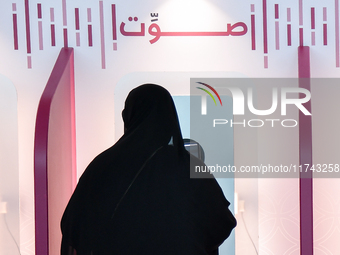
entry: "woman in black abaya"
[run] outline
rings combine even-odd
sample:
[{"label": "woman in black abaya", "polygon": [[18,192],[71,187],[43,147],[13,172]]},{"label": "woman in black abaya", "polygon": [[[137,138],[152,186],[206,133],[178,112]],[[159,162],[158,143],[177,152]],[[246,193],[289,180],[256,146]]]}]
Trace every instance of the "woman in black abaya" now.
[{"label": "woman in black abaya", "polygon": [[168,255],[196,255],[218,254],[218,247],[229,235],[236,224],[236,220],[228,209],[229,204],[215,179],[190,179],[190,159],[201,165],[203,163],[189,154],[184,147],[176,111],[171,97],[167,90],[157,85],[147,84],[138,87],[130,92],[125,103],[125,108],[122,113],[125,130],[124,134],[116,144],[97,156],[89,165],[81,177],[64,213],[61,223],[62,236],[61,255],[68,255],[128,255]]}]

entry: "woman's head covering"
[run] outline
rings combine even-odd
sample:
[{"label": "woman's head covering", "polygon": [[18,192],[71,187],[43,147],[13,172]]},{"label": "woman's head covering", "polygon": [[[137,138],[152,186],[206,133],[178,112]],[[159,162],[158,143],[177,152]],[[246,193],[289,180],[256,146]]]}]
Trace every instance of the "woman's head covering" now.
[{"label": "woman's head covering", "polygon": [[145,84],[133,89],[129,94],[125,102],[125,107],[122,113],[124,124],[124,135],[118,143],[119,144],[130,140],[134,142],[136,147],[149,147],[153,150],[165,145],[172,141],[179,154],[184,152],[184,147],[176,110],[171,96],[167,90],[160,86],[151,84]]},{"label": "woman's head covering", "polygon": [[[80,255],[143,254],[210,254],[205,251],[209,250],[215,250],[230,233],[231,229],[235,226],[235,220],[228,209],[229,204],[215,180],[192,180],[189,173],[190,157],[184,147],[176,111],[172,98],[168,91],[158,85],[146,84],[136,88],[129,93],[122,114],[125,130],[124,134],[115,145],[100,154],[92,161],[84,172],[70,200],[62,218],[61,227],[63,236],[61,250],[63,255],[68,255],[75,251]],[[210,215],[211,210],[215,211]]]}]

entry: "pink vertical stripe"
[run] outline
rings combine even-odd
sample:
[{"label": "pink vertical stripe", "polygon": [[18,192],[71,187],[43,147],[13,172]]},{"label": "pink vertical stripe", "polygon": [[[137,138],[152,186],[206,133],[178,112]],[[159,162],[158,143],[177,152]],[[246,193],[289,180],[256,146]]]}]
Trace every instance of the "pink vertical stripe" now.
[{"label": "pink vertical stripe", "polygon": [[53,22],[54,22],[54,8],[50,8],[50,21]]},{"label": "pink vertical stripe", "polygon": [[115,4],[112,4],[112,30],[113,40],[117,40],[116,22],[116,9]]},{"label": "pink vertical stripe", "polygon": [[[304,171],[300,173],[300,254],[305,255],[313,255],[313,173],[310,169],[306,172]],[[305,115],[299,110],[299,164],[312,166],[312,115]],[[311,89],[310,82],[310,51],[308,46],[300,46],[298,49],[298,59],[299,87],[309,90]],[[304,104],[304,107],[311,113],[311,100]],[[305,96],[300,94],[300,98]]]},{"label": "pink vertical stripe", "polygon": [[38,26],[39,42],[39,50],[43,50],[43,34],[42,21],[38,21]]},{"label": "pink vertical stripe", "polygon": [[105,61],[105,48],[104,31],[104,16],[103,5],[103,1],[99,1],[100,19],[100,29],[101,47],[101,63],[102,69],[104,69],[106,68]]},{"label": "pink vertical stripe", "polygon": [[327,21],[327,9],[325,6],[323,9],[323,21]]},{"label": "pink vertical stripe", "polygon": [[315,45],[315,31],[312,31],[311,34],[311,43],[314,47]]},{"label": "pink vertical stripe", "polygon": [[299,40],[300,38],[299,42],[299,46],[303,46],[303,28],[299,28]]},{"label": "pink vertical stripe", "polygon": [[13,12],[17,11],[16,4],[17,3],[12,3],[12,11],[15,11]]},{"label": "pink vertical stripe", "polygon": [[287,8],[287,22],[291,22],[291,9],[289,8]]},{"label": "pink vertical stripe", "polygon": [[70,67],[71,65],[70,72],[70,88],[71,104],[70,108],[71,112],[71,132],[72,140],[71,144],[72,156],[71,155],[72,161],[72,190],[73,192],[76,187],[77,183],[77,163],[76,150],[76,130],[75,101],[75,97],[74,66],[74,53],[72,49],[72,56],[69,61],[70,61]]},{"label": "pink vertical stripe", "polygon": [[327,45],[327,24],[323,24],[323,45]]},{"label": "pink vertical stripe", "polygon": [[32,69],[32,60],[30,55],[28,56],[27,57],[27,63],[28,69]]},{"label": "pink vertical stripe", "polygon": [[30,26],[29,9],[29,0],[25,0],[25,17],[26,33],[26,41],[27,49],[27,53],[31,53],[31,45],[30,30]]},{"label": "pink vertical stripe", "polygon": [[13,14],[13,32],[14,48],[16,50],[18,50],[18,31],[17,18],[17,14]]},{"label": "pink vertical stripe", "polygon": [[311,8],[311,29],[315,29],[315,8]]},{"label": "pink vertical stripe", "polygon": [[91,8],[87,8],[87,20],[88,22],[92,22],[91,12]]},{"label": "pink vertical stripe", "polygon": [[268,68],[268,56],[264,56],[264,68]]},{"label": "pink vertical stripe", "polygon": [[275,23],[275,36],[276,46],[276,50],[279,50],[280,49],[279,44],[279,23],[277,20]]},{"label": "pink vertical stripe", "polygon": [[42,17],[42,12],[41,5],[39,2],[37,5],[37,9],[38,19],[41,19]]},{"label": "pink vertical stripe", "polygon": [[253,4],[251,4],[251,12],[255,12],[255,5]]},{"label": "pink vertical stripe", "polygon": [[56,46],[55,33],[55,25],[53,24],[51,24],[51,46]]},{"label": "pink vertical stripe", "polygon": [[65,27],[63,30],[64,43],[64,47],[67,48],[68,46],[68,37],[67,30]]},{"label": "pink vertical stripe", "polygon": [[75,24],[76,30],[80,30],[79,17],[79,8],[75,8]]},{"label": "pink vertical stripe", "polygon": [[336,67],[340,67],[340,58],[339,53],[340,55],[339,43],[340,39],[339,38],[339,0],[335,0],[335,41],[336,39],[335,45],[336,63]]},{"label": "pink vertical stripe", "polygon": [[264,49],[264,53],[268,53],[268,46],[267,29],[267,4],[266,0],[261,0],[263,1],[262,5],[263,9],[263,35]]},{"label": "pink vertical stripe", "polygon": [[67,26],[67,11],[66,4],[66,0],[62,0],[62,5],[63,21],[63,26]]},{"label": "pink vertical stripe", "polygon": [[287,45],[290,46],[291,46],[291,24],[287,24]]},{"label": "pink vertical stripe", "polygon": [[[71,118],[74,118],[73,108],[69,106],[75,101],[69,97],[72,92],[68,90],[64,93],[58,95],[57,91],[63,92],[63,88],[68,89],[74,87],[74,80],[73,49],[62,49],[55,64],[51,74],[42,95],[38,106],[35,129],[34,146],[34,174],[35,228],[35,255],[47,255],[51,254],[50,250],[51,244],[57,242],[54,237],[59,229],[52,226],[59,226],[53,224],[49,225],[49,220],[55,221],[55,223],[60,221],[60,215],[54,215],[49,211],[57,209],[51,206],[61,206],[59,196],[63,199],[64,204],[72,193],[72,177],[75,169],[73,169],[74,151],[75,147],[72,143],[74,140],[74,132]],[[54,152],[57,159],[60,163],[60,159],[65,160],[58,168],[51,167],[48,163],[50,159],[49,154],[50,149]],[[64,190],[62,194],[58,194],[58,189],[53,188],[49,179],[55,180],[55,176],[62,177],[56,181],[62,184]],[[62,108],[60,112],[54,115],[52,107]],[[66,148],[65,153],[65,159],[61,154],[63,146]],[[61,165],[64,169],[61,173],[59,170]],[[55,131],[60,129],[64,129],[59,133]],[[60,144],[59,148],[55,145]],[[66,115],[60,113],[65,113]]]},{"label": "pink vertical stripe", "polygon": [[299,25],[302,26],[303,24],[303,0],[299,0]]},{"label": "pink vertical stripe", "polygon": [[275,4],[275,19],[278,19],[279,17],[279,5],[277,4]]},{"label": "pink vertical stripe", "polygon": [[113,50],[116,51],[117,49],[117,43],[115,41],[113,44]]},{"label": "pink vertical stripe", "polygon": [[92,47],[93,46],[92,33],[92,25],[88,25],[88,46]]},{"label": "pink vertical stripe", "polygon": [[78,31],[76,34],[76,46],[80,46],[80,34]]},{"label": "pink vertical stripe", "polygon": [[256,48],[255,32],[255,15],[251,15],[251,36],[252,46],[252,50],[255,50]]}]

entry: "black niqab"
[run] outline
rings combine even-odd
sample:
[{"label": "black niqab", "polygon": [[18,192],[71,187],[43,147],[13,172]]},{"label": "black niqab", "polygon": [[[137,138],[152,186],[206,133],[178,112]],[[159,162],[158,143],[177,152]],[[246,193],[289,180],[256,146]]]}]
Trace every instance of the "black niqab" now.
[{"label": "black niqab", "polygon": [[[65,211],[61,222],[62,238],[61,255],[76,255],[123,255],[127,254],[164,255],[170,254],[183,255],[217,254],[218,247],[229,235],[236,224],[236,220],[228,209],[229,204],[215,179],[190,179],[190,158],[194,160],[185,149],[174,104],[168,91],[157,85],[147,84],[138,87],[130,92],[126,100],[124,109],[122,114],[125,130],[124,134],[115,145],[100,154],[91,162],[82,175]],[[202,164],[197,158],[197,164]]]}]

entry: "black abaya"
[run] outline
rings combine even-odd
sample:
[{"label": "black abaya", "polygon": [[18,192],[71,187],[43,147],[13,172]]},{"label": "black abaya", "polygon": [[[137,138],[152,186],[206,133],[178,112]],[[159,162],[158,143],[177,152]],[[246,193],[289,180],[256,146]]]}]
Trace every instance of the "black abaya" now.
[{"label": "black abaya", "polygon": [[199,165],[204,163],[189,154],[184,147],[176,112],[171,96],[164,88],[156,85],[146,84],[131,91],[125,103],[123,114],[125,133],[116,144],[99,155],[92,161],[84,172],[65,210],[61,223],[62,236],[61,255],[68,255],[75,254],[80,255],[138,255],[168,255],[185,255],[216,254],[218,247],[229,235],[236,224],[236,220],[228,209],[229,203],[225,198],[221,189],[215,179],[190,179],[190,161],[196,161]]}]

